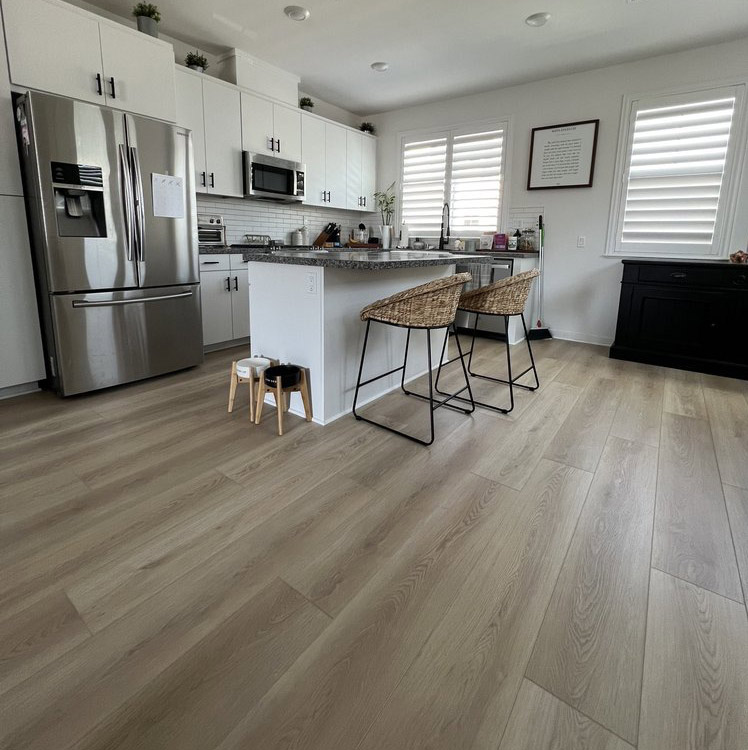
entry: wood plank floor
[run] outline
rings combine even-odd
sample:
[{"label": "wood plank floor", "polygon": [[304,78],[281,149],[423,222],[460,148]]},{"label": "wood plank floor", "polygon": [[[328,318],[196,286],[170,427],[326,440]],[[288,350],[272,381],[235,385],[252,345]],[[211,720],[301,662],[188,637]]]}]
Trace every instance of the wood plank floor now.
[{"label": "wood plank floor", "polygon": [[[6,750],[728,750],[748,748],[748,383],[608,359],[604,348],[546,339],[534,345],[542,385],[538,393],[519,392],[514,413],[437,411],[437,442],[427,449],[348,417],[323,428],[288,415],[286,436],[276,436],[274,409],[267,410],[259,427],[249,423],[245,392],[239,393],[234,414],[226,413],[229,365],[240,350],[213,353],[195,370],[64,401],[42,392],[0,402],[0,748]],[[367,408],[395,426],[427,429],[423,403],[393,393]],[[479,369],[502,375],[503,357],[494,342],[479,341],[476,358]],[[507,393],[483,381],[475,389],[482,401],[505,403]],[[518,346],[513,365],[524,370],[527,353]]]}]

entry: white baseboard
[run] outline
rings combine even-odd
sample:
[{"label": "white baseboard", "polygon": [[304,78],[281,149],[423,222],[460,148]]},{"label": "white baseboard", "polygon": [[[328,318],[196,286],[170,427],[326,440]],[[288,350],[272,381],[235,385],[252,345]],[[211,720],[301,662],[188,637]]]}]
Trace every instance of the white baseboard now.
[{"label": "white baseboard", "polygon": [[0,400],[15,397],[40,390],[38,384],[35,380],[34,382],[20,384],[3,388],[0,388]]},{"label": "white baseboard", "polygon": [[553,327],[550,329],[553,338],[582,343],[604,346],[609,346],[613,344],[613,339],[606,337],[592,335],[575,331],[562,330]]}]

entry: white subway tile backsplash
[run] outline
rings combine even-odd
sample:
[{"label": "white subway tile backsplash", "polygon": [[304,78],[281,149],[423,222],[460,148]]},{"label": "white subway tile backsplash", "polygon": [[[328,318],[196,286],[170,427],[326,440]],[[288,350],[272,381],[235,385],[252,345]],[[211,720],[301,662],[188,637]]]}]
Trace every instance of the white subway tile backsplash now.
[{"label": "white subway tile backsplash", "polygon": [[331,221],[341,225],[341,238],[344,242],[352,230],[362,223],[372,228],[372,234],[377,235],[378,216],[376,213],[352,211],[293,204],[275,204],[248,200],[197,195],[197,208],[199,213],[219,214],[224,217],[227,233],[227,239],[230,244],[241,242],[245,234],[266,234],[289,243],[291,240],[290,233],[304,225],[308,226],[310,242],[314,240],[321,230]]}]

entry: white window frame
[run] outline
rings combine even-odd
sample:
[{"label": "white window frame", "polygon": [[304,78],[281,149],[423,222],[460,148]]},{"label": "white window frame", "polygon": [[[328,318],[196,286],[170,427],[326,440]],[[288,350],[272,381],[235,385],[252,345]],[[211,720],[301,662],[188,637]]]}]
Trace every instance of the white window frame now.
[{"label": "white window frame", "polygon": [[[734,223],[741,175],[745,156],[746,127],[745,106],[746,82],[719,82],[636,95],[625,95],[623,100],[605,255],[618,258],[629,257],[712,259],[727,257],[730,251],[729,241]],[[711,250],[705,252],[702,245],[694,245],[693,252],[687,252],[682,249],[667,250],[667,244],[653,244],[648,248],[628,248],[619,241],[622,231],[636,113],[640,109],[674,105],[690,101],[700,95],[717,98],[735,96],[735,104],[719,204]]]},{"label": "white window frame", "polygon": [[[505,225],[507,214],[507,187],[510,177],[510,156],[512,152],[511,133],[511,117],[501,117],[425,129],[399,132],[399,152],[398,195],[402,197],[404,180],[404,151],[406,143],[434,138],[447,137],[446,161],[448,170],[451,164],[453,137],[499,129],[503,130],[503,139],[501,173],[501,194],[499,200],[499,211],[497,217],[497,232]],[[402,224],[402,201],[397,202],[397,224]],[[452,237],[479,237],[482,232],[456,234],[452,232]],[[451,175],[447,174],[445,178],[445,202],[447,198],[447,188],[451,186]],[[424,239],[438,239],[438,235],[417,235]]]}]

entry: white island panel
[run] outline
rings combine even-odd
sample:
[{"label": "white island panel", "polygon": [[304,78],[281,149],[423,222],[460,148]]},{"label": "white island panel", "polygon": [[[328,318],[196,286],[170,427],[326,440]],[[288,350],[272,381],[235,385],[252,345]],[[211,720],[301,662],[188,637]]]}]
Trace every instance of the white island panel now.
[{"label": "white island panel", "polygon": [[[372,270],[258,262],[250,262],[250,311],[252,352],[309,368],[314,422],[326,424],[351,411],[366,324],[360,320],[360,310],[370,303],[395,293],[454,273],[454,266],[448,265]],[[364,378],[401,366],[406,334],[404,329],[372,323]],[[411,337],[410,363],[407,380],[426,372],[425,332],[415,330]],[[394,375],[362,389],[362,402],[373,400],[399,385],[399,375]],[[437,364],[443,340],[443,330],[432,333],[433,364]],[[292,394],[291,409],[293,413],[303,415],[303,408],[298,394]]]}]

